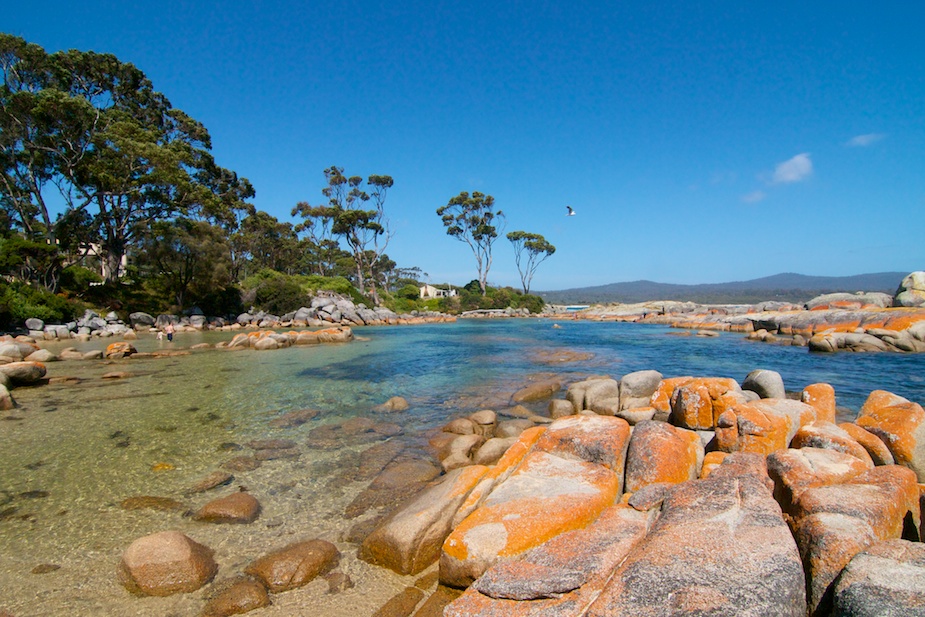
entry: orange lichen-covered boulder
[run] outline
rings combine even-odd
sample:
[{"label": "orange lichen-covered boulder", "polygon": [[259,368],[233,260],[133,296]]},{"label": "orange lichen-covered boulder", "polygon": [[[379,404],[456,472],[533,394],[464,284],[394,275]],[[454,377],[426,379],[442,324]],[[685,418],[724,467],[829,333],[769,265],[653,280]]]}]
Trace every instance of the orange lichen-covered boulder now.
[{"label": "orange lichen-covered boulder", "polygon": [[797,547],[779,508],[761,478],[747,474],[739,477],[713,476],[707,479],[688,482],[672,488],[663,502],[660,515],[649,534],[636,546],[619,566],[598,598],[583,615],[598,617],[617,615],[770,615],[802,617],[806,614],[804,577]]},{"label": "orange lichen-covered boulder", "polygon": [[104,354],[106,358],[128,357],[137,352],[136,348],[128,342],[122,341],[115,342],[108,345]]},{"label": "orange lichen-covered boulder", "polygon": [[726,457],[729,456],[729,453],[720,451],[712,451],[705,454],[700,475],[701,479],[707,478],[711,473],[721,465]]},{"label": "orange lichen-covered boulder", "polygon": [[735,405],[720,416],[717,420],[716,439],[718,449],[725,452],[744,451],[768,454],[773,451],[786,448],[800,427],[813,422],[816,416],[814,408],[804,403],[785,399],[762,399],[744,404]]},{"label": "orange lichen-covered boulder", "polygon": [[704,455],[704,448],[697,433],[661,422],[653,421],[645,421],[636,425],[630,440],[626,461],[625,492],[635,492],[646,486],[657,483],[677,484],[699,477]]},{"label": "orange lichen-covered boulder", "polygon": [[877,436],[854,423],[844,422],[837,425],[864,447],[870,456],[875,465],[886,465],[895,464],[895,459],[886,444]]},{"label": "orange lichen-covered boulder", "polygon": [[718,418],[716,430],[716,443],[718,450],[726,452],[751,452],[766,454],[786,448],[789,442],[788,435],[790,424],[788,417],[762,411],[749,404],[743,404],[726,411]]},{"label": "orange lichen-covered boulder", "polygon": [[622,480],[626,454],[630,436],[630,425],[623,419],[610,416],[584,415],[576,415],[559,419],[552,423],[536,442],[533,448],[534,452],[546,451],[565,458],[573,458],[601,465],[615,472]]},{"label": "orange lichen-covered boulder", "polygon": [[670,420],[675,425],[694,430],[712,430],[719,415],[733,402],[745,402],[739,385],[734,379],[717,377],[701,378],[681,377],[663,380],[652,398],[652,407],[671,413]]},{"label": "orange lichen-covered boulder", "polygon": [[713,407],[709,391],[705,385],[693,382],[676,388],[671,397],[671,413],[669,421],[673,424],[680,427],[693,430],[712,430],[714,426]]},{"label": "orange lichen-covered boulder", "polygon": [[438,559],[442,545],[451,531],[451,523],[459,506],[479,480],[484,476],[488,468],[478,465],[452,470],[441,482],[422,491],[392,514],[373,531],[364,541],[358,554],[362,560],[391,569],[402,575],[416,574],[428,567]]},{"label": "orange lichen-covered boulder", "polygon": [[663,379],[652,396],[649,404],[659,412],[670,413],[671,409],[671,398],[673,393],[676,388],[691,382],[695,379],[690,376],[676,377]]},{"label": "orange lichen-covered boulder", "polygon": [[493,564],[512,558],[564,532],[584,527],[597,518],[603,509],[614,502],[620,491],[618,475],[606,467],[571,457],[565,458],[549,452],[537,451],[529,454],[515,471],[503,482],[496,486],[480,505],[455,528],[444,543],[440,563],[440,581],[449,586],[466,587]]},{"label": "orange lichen-covered boulder", "polygon": [[804,563],[808,584],[808,601],[811,615],[829,614],[833,584],[839,574],[854,556],[878,540],[901,538],[905,530],[916,529],[920,521],[919,497],[915,474],[905,467],[890,465],[877,467],[844,483],[807,489],[798,497],[794,532]]},{"label": "orange lichen-covered boulder", "polygon": [[873,467],[874,463],[867,450],[848,433],[837,425],[826,422],[817,422],[801,427],[797,432],[790,444],[792,448],[800,448],[811,447],[836,450],[854,456],[862,461],[869,467]]},{"label": "orange lichen-covered boulder", "polygon": [[889,448],[897,464],[907,466],[917,474],[919,482],[925,482],[925,409],[920,405],[902,397],[886,391],[878,390],[871,393],[861,409],[856,422],[859,426],[880,437]]},{"label": "orange lichen-covered boulder", "polygon": [[448,606],[443,614],[447,617],[469,617],[476,614],[485,617],[516,617],[541,614],[552,615],[580,615],[593,601],[606,583],[612,571],[645,535],[652,523],[655,512],[639,512],[622,503],[607,508],[598,519],[585,528],[564,533],[525,553],[517,559],[500,563],[487,570],[463,595]]},{"label": "orange lichen-covered boulder", "polygon": [[353,339],[354,337],[351,327],[341,326],[343,327],[338,327],[323,329],[316,332],[318,339],[321,343],[332,343],[347,342]]},{"label": "orange lichen-covered boulder", "polygon": [[451,527],[455,528],[465,518],[481,505],[495,487],[509,477],[520,465],[535,443],[546,431],[546,427],[533,427],[523,431],[516,442],[508,448],[496,464],[490,467],[487,472],[483,475],[457,510],[451,522]]},{"label": "orange lichen-covered boulder", "polygon": [[47,372],[47,368],[43,363],[34,361],[21,361],[4,364],[0,364],[0,373],[4,374],[13,385],[26,385],[35,383],[44,378]]},{"label": "orange lichen-covered boulder", "polygon": [[813,407],[816,411],[816,415],[817,421],[835,422],[836,418],[836,401],[835,390],[830,384],[824,383],[816,383],[806,386],[801,393],[801,401]]},{"label": "orange lichen-covered boulder", "polygon": [[870,467],[858,458],[835,450],[808,447],[799,449],[778,450],[767,456],[767,466],[769,475],[773,481],[775,497],[785,513],[792,514],[796,509],[796,503],[803,492],[812,487],[846,482],[866,472]]}]

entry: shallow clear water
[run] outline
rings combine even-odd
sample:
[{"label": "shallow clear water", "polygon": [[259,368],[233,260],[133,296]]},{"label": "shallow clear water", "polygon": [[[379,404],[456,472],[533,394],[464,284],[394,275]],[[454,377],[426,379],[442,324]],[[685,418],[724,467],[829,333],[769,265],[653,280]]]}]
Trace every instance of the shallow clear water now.
[{"label": "shallow clear water", "polygon": [[[483,408],[501,409],[530,376],[549,372],[569,381],[597,373],[618,376],[641,369],[657,369],[667,376],[687,375],[743,378],[756,367],[780,371],[789,391],[823,380],[834,385],[844,420],[851,417],[872,389],[885,389],[925,403],[925,354],[811,354],[805,349],[750,342],[737,333],[704,338],[659,326],[562,320],[558,329],[548,320],[467,320],[452,324],[354,329],[358,339],[350,344],[290,348],[271,352],[207,350],[179,357],[49,363],[49,377],[74,376],[81,381],[13,390],[19,406],[0,423],[0,605],[18,617],[33,615],[198,615],[210,590],[163,598],[132,598],[117,581],[116,568],[122,552],[136,537],[175,528],[216,550],[220,580],[238,574],[251,559],[296,540],[318,537],[336,542],[342,553],[340,569],[350,575],[356,587],[333,595],[321,581],[273,597],[274,605],[252,615],[369,615],[415,578],[398,576],[356,560],[356,546],[344,540],[351,527],[371,514],[347,521],[343,511],[370,482],[354,475],[369,440],[345,438],[336,450],[308,446],[312,429],[361,415],[401,425],[405,434],[394,438],[412,451],[422,448],[428,432],[455,416]],[[230,459],[251,451],[228,451],[224,445],[268,438],[292,439],[298,444],[300,458],[268,461],[253,471],[235,472],[234,485],[195,495],[184,494],[186,489]],[[261,517],[251,525],[200,524],[182,513],[245,486],[264,506]],[[134,343],[140,352],[230,339],[230,333],[179,334],[172,345],[146,336]],[[126,510],[119,506],[124,499],[141,495],[172,497],[185,506],[178,511]],[[269,422],[286,411],[317,409],[319,416],[302,426],[274,429]],[[412,403],[407,412],[373,413],[372,408],[398,394]],[[548,351],[585,352],[587,360],[559,363]],[[100,379],[110,371],[127,371],[133,376],[117,380]],[[60,567],[42,575],[31,571],[45,563]],[[80,349],[103,348],[110,340],[77,345]]]}]

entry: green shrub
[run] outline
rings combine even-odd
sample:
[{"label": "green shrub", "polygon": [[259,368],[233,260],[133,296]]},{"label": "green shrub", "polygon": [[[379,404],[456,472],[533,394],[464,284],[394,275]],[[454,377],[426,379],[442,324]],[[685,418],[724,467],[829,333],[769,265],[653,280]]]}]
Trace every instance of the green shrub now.
[{"label": "green shrub", "polygon": [[244,310],[242,299],[241,290],[235,286],[232,285],[224,288],[213,290],[197,299],[196,304],[207,316],[235,316],[241,314]]},{"label": "green shrub", "polygon": [[92,283],[100,283],[104,280],[96,271],[80,266],[71,266],[64,269],[61,273],[59,281],[59,288],[64,292],[77,295],[85,293],[90,289]]},{"label": "green shrub", "polygon": [[256,308],[277,315],[296,310],[301,307],[309,304],[310,300],[308,295],[297,282],[290,277],[276,277],[266,279],[256,288],[255,303]]},{"label": "green shrub", "polygon": [[414,301],[420,299],[420,291],[419,287],[411,284],[407,284],[397,291],[395,294],[397,297],[406,299]]},{"label": "green shrub", "polygon": [[327,290],[345,296],[350,297],[355,304],[364,303],[369,304],[369,300],[365,297],[354,287],[350,281],[343,277],[325,277],[314,275],[309,276],[301,276],[295,277],[306,291],[312,291]]},{"label": "green shrub", "polygon": [[420,308],[417,300],[412,300],[402,297],[398,297],[393,300],[389,308],[398,314],[409,313]]},{"label": "green shrub", "polygon": [[[325,277],[313,275],[288,275],[269,269],[263,269],[241,281],[242,301],[244,306],[252,305],[259,309],[278,314],[283,314],[307,305],[311,296],[322,290],[348,297],[356,304],[363,303],[369,304],[369,300],[359,293],[347,279],[342,277]],[[269,306],[277,307],[271,310]]]},{"label": "green shrub", "polygon": [[51,293],[43,289],[33,287],[21,282],[0,284],[0,329],[11,330],[23,327],[26,319],[34,317],[50,323],[63,323],[73,319],[78,312],[82,312],[83,307],[76,303],[69,302],[64,298]]},{"label": "green shrub", "polygon": [[530,294],[521,294],[519,293],[513,297],[512,307],[517,308],[525,308],[535,315],[542,312],[546,304],[544,299],[538,296]]}]

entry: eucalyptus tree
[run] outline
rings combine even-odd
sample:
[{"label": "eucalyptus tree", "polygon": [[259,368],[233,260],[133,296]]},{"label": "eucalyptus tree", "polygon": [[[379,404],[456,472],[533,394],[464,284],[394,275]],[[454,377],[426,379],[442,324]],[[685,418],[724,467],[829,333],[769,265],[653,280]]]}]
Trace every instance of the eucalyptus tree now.
[{"label": "eucalyptus tree", "polygon": [[321,276],[332,276],[336,269],[337,262],[342,256],[342,251],[331,230],[337,213],[336,209],[330,206],[313,206],[302,200],[291,211],[292,216],[300,216],[303,220],[294,227],[295,232],[302,235],[303,251],[303,261],[309,273]]},{"label": "eucalyptus tree", "polygon": [[[203,216],[228,218],[228,208],[240,208],[254,190],[247,181],[217,166],[209,153],[212,143],[205,127],[171,105],[138,68],[111,55],[73,50],[51,54],[16,37],[0,34],[0,70],[4,81],[0,90],[0,202],[23,233],[54,244],[65,221],[84,223],[91,240],[98,245],[113,280],[118,277],[118,265],[145,226],[198,208]],[[53,187],[65,211],[52,220]]]},{"label": "eucalyptus tree", "polygon": [[254,211],[242,220],[239,228],[231,238],[238,261],[236,265],[238,275],[245,279],[248,274],[253,274],[262,269],[269,269],[291,274],[299,260],[298,249],[298,240],[291,223],[280,221],[268,213],[261,211]]},{"label": "eucalyptus tree", "polygon": [[139,265],[150,270],[153,279],[171,296],[178,307],[185,308],[205,297],[232,286],[234,282],[232,275],[230,254],[227,236],[221,228],[206,221],[180,217],[170,221],[157,221],[145,230],[141,237],[141,248]]},{"label": "eucalyptus tree", "polygon": [[542,235],[523,231],[514,231],[507,234],[507,238],[513,245],[515,252],[515,261],[522,283],[524,294],[529,294],[530,285],[536,270],[541,263],[556,251],[555,246],[548,242]]},{"label": "eucalyptus tree", "polygon": [[[361,176],[345,176],[343,167],[332,166],[323,171],[327,185],[321,191],[328,200],[327,205],[311,207],[307,202],[300,202],[293,210],[293,215],[299,214],[306,220],[300,224],[301,231],[328,230],[331,236],[342,239],[352,254],[355,266],[355,285],[365,294],[368,290],[377,305],[379,300],[373,267],[384,254],[392,235],[384,209],[387,193],[394,183],[393,177],[385,175],[370,175],[365,182]],[[370,289],[366,289],[368,282]]]},{"label": "eucalyptus tree", "polygon": [[466,243],[472,251],[476,259],[478,274],[478,284],[484,297],[487,292],[487,281],[492,261],[492,247],[498,236],[499,231],[496,225],[503,229],[505,217],[502,211],[494,209],[494,197],[475,191],[471,195],[465,191],[450,199],[446,205],[438,208],[436,212],[441,219],[448,235]]}]

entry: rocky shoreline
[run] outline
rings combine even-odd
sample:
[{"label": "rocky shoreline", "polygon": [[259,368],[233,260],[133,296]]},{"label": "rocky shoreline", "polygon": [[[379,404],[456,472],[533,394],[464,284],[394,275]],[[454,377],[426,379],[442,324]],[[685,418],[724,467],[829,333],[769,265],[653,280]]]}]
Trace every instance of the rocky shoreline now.
[{"label": "rocky shoreline", "polygon": [[[855,422],[835,424],[835,391],[827,384],[808,384],[797,399],[787,398],[780,375],[772,371],[754,371],[740,384],[728,378],[664,378],[655,371],[641,371],[616,380],[604,377],[569,384],[565,398],[549,400],[550,419],[527,418],[526,428],[486,410],[449,423],[432,441],[447,475],[393,513],[364,540],[359,557],[407,575],[437,565],[444,599],[446,616],[557,615],[911,615],[925,612],[925,546],[922,542],[925,489],[925,410],[918,404],[884,391],[872,392]],[[529,386],[522,397],[559,388],[546,382]]]},{"label": "rocky shoreline", "polygon": [[[836,423],[835,390],[826,383],[811,384],[789,397],[779,373],[756,369],[740,383],[725,377],[665,377],[650,369],[614,379],[603,375],[568,384],[552,379],[527,384],[511,396],[512,407],[498,412],[486,409],[451,421],[429,439],[444,472],[383,516],[361,524],[350,535],[361,560],[419,579],[380,608],[376,617],[658,614],[663,615],[751,615],[832,616],[916,615],[925,610],[925,526],[925,411],[919,404],[884,391],[872,391],[855,421]],[[245,567],[240,577],[217,585],[202,613],[206,617],[240,614],[271,604],[277,595],[324,577],[332,587],[350,582],[336,568],[342,553],[328,538],[304,538],[263,555]],[[216,570],[211,549],[178,532],[164,531],[140,538],[126,548],[117,575],[130,591],[143,596],[186,593],[210,584]],[[261,505],[249,495],[233,493],[207,503],[193,516],[205,522],[248,524],[258,516]],[[393,503],[396,474],[407,476],[414,466],[399,470],[388,464],[354,503]],[[251,443],[257,452],[284,452],[295,444]],[[538,415],[517,403],[546,403],[549,415]],[[203,485],[205,490],[223,486],[227,473]]]},{"label": "rocky shoreline", "polygon": [[[363,455],[373,472],[370,485],[345,511],[347,519],[379,504],[382,516],[359,522],[347,540],[360,559],[418,580],[379,609],[376,617],[403,616],[668,614],[673,615],[918,615],[925,606],[925,549],[922,521],[925,504],[925,412],[919,404],[881,390],[871,393],[854,422],[836,422],[835,390],[827,384],[811,384],[789,395],[779,374],[758,369],[741,381],[710,377],[666,377],[655,371],[639,371],[615,379],[605,376],[570,382],[549,376],[527,383],[510,395],[510,407],[460,416],[429,436],[429,447],[440,468],[418,461],[399,461],[389,443],[402,427],[362,418],[311,430],[308,447],[335,448],[341,434],[369,433],[385,441]],[[242,567],[239,576],[217,582],[213,549],[182,533],[166,529],[131,542],[113,576],[137,596],[207,591],[202,616],[242,614],[281,600],[278,595],[323,579],[332,593],[353,583],[339,567],[345,538],[304,537],[274,548]],[[240,464],[298,456],[295,442],[276,439],[249,443],[253,457],[238,457],[189,489],[196,494],[223,492],[191,513],[193,520],[215,524],[251,525],[260,515],[261,503],[248,492],[226,490]],[[280,332],[250,326],[220,347],[261,350],[300,344],[343,343],[354,339],[350,327]],[[143,354],[123,339],[92,356],[109,360],[193,353],[189,348]],[[48,378],[30,354],[0,368],[18,383]],[[172,508],[162,500],[143,496],[125,500],[122,508]],[[307,410],[273,420],[289,427],[314,420]],[[14,341],[19,354],[44,352],[34,343]],[[382,412],[408,407],[398,396],[380,406]]]},{"label": "rocky shoreline", "polygon": [[925,352],[925,307],[891,307],[869,302],[862,298],[848,299],[839,294],[839,299],[824,303],[801,305],[770,303],[755,305],[701,305],[679,302],[651,302],[629,305],[596,306],[579,312],[552,314],[554,318],[596,321],[613,321],[646,324],[659,324],[706,334],[720,331],[745,333],[749,339],[763,342],[808,347],[811,351],[826,352],[844,351],[865,352]]}]

